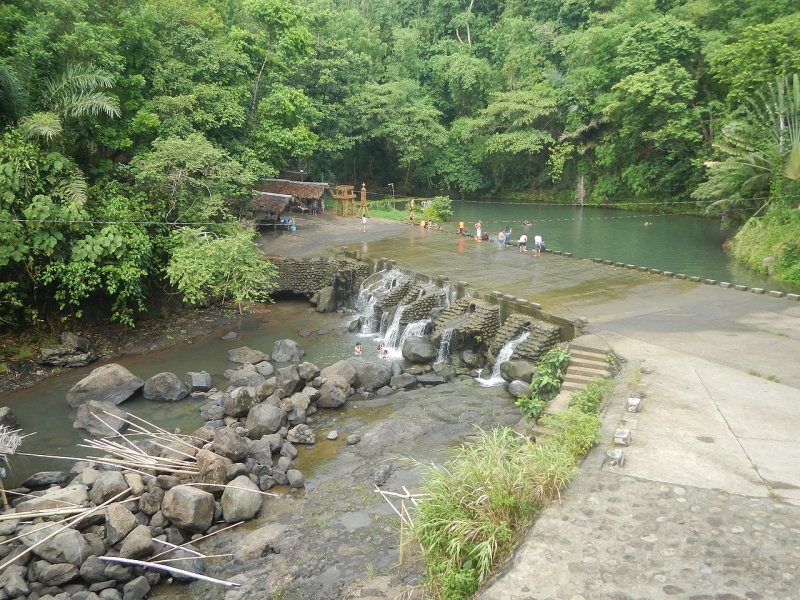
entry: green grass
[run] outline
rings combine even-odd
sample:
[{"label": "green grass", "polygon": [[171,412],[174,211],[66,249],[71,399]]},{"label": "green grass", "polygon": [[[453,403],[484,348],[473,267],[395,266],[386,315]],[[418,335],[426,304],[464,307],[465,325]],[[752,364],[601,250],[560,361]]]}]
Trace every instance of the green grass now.
[{"label": "green grass", "polygon": [[390,210],[382,210],[375,208],[370,208],[369,211],[371,217],[381,218],[399,222],[407,221],[409,216],[407,212],[403,211],[388,209]]},{"label": "green grass", "polygon": [[475,441],[452,450],[445,466],[421,465],[424,477],[421,492],[430,495],[417,506],[411,533],[421,547],[429,587],[433,597],[448,600],[463,600],[470,597],[478,587],[511,552],[538,512],[557,496],[577,470],[576,461],[599,441],[601,420],[596,411],[614,391],[614,381],[597,379],[589,384],[583,394],[573,394],[573,404],[568,410],[543,418],[541,422],[554,433],[536,443],[508,428],[481,431]]},{"label": "green grass", "polygon": [[4,374],[8,372],[8,367],[7,363],[3,362],[0,362],[0,375]]},{"label": "green grass", "polygon": [[757,377],[763,378],[776,383],[780,383],[780,380],[774,375],[764,375],[756,370],[751,369],[746,372],[750,375]]}]

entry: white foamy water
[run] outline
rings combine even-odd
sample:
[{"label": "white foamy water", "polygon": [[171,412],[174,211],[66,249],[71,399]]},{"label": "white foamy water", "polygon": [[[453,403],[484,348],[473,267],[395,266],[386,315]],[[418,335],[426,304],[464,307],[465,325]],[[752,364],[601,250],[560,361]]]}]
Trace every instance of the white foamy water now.
[{"label": "white foamy water", "polygon": [[515,349],[529,337],[531,331],[526,331],[517,338],[505,344],[498,354],[497,359],[493,367],[490,377],[486,378],[479,377],[475,379],[482,387],[493,387],[501,385],[504,381],[500,374],[500,370],[501,364],[508,361],[512,356]]}]

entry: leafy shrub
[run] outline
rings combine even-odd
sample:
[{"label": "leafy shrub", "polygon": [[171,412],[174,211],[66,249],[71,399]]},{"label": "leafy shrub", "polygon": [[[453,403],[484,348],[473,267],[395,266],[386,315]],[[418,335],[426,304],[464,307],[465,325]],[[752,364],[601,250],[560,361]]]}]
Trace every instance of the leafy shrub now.
[{"label": "leafy shrub", "polygon": [[556,347],[544,354],[537,365],[536,374],[531,383],[530,388],[531,392],[529,396],[520,396],[515,404],[518,406],[527,419],[534,420],[541,415],[548,402],[554,398],[559,392],[570,357],[563,349]]},{"label": "leafy shrub", "polygon": [[599,441],[601,418],[595,413],[585,413],[574,407],[566,411],[562,411],[555,415],[545,415],[541,422],[544,426],[553,431],[552,435],[548,437],[547,442],[562,448],[575,459],[581,457]]},{"label": "leafy shrub", "polygon": [[584,413],[596,413],[604,399],[610,395],[614,388],[614,384],[613,380],[598,377],[591,380],[584,390],[577,391],[572,393],[569,405]]},{"label": "leafy shrub", "polygon": [[439,196],[431,199],[429,204],[423,208],[422,215],[425,220],[435,222],[445,222],[453,216],[451,201],[449,197]]}]

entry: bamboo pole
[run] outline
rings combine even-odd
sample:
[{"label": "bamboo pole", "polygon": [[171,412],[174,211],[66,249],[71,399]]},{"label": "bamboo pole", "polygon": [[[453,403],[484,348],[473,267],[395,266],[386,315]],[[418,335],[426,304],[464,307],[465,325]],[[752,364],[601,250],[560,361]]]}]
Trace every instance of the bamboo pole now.
[{"label": "bamboo pole", "polygon": [[117,562],[147,568],[151,568],[168,572],[171,574],[178,574],[183,576],[221,585],[228,587],[239,587],[240,584],[233,582],[221,580],[173,567],[156,563],[122,558],[118,557],[102,556],[98,560],[110,562]]},{"label": "bamboo pole", "polygon": [[[216,531],[196,539],[197,540],[191,540],[186,542],[177,548],[185,549],[184,546],[190,544],[198,542],[213,536],[224,531],[228,530],[241,525],[245,521],[240,521],[229,526]],[[175,549],[168,549],[150,558],[153,560],[161,556],[170,552]]]},{"label": "bamboo pole", "polygon": [[154,564],[162,564],[166,563],[182,561],[195,560],[199,558],[206,559],[215,558],[235,556],[233,553],[226,553],[224,554],[206,555],[202,555],[199,557],[184,557],[164,559],[158,561],[154,561]]}]

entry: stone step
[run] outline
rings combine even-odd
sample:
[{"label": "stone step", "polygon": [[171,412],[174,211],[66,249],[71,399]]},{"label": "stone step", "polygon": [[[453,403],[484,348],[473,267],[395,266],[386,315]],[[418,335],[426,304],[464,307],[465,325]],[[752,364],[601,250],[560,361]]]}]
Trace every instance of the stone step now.
[{"label": "stone step", "polygon": [[568,371],[564,379],[564,383],[573,383],[582,384],[584,388],[590,382],[595,378],[592,376],[588,376],[568,373],[570,372]]},{"label": "stone step", "polygon": [[609,378],[612,375],[608,369],[603,369],[575,366],[570,365],[565,375],[579,375],[593,377]]},{"label": "stone step", "polygon": [[570,393],[570,394],[575,391],[582,391],[586,386],[582,384],[573,382],[569,382],[565,381],[562,385],[561,390],[562,392],[566,391]]},{"label": "stone step", "polygon": [[590,368],[594,369],[610,371],[609,364],[606,360],[592,360],[580,358],[581,359],[571,359],[568,366],[570,368],[574,367],[583,368]]},{"label": "stone step", "polygon": [[606,362],[605,357],[606,353],[600,352],[581,350],[573,350],[571,347],[569,351],[571,361],[577,360],[581,360],[598,361]]},{"label": "stone step", "polygon": [[553,415],[568,409],[571,393],[571,391],[565,389],[563,385],[559,394],[554,399],[550,401],[545,409],[545,413]]}]

